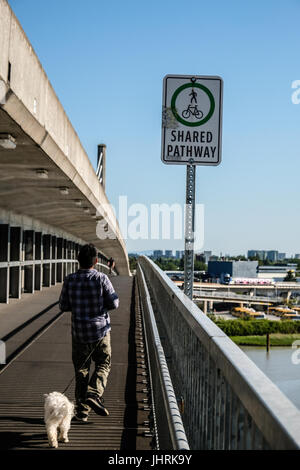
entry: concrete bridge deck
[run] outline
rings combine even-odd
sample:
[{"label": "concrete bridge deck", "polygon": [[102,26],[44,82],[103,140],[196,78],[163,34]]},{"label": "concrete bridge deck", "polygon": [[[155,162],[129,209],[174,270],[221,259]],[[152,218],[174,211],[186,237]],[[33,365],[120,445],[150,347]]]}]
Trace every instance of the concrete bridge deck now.
[{"label": "concrete bridge deck", "polygon": [[[100,180],[80,140],[54,90],[34,50],[20,24],[6,0],[0,0],[0,131],[2,142],[0,149],[0,224],[9,224],[13,227],[18,226],[25,229],[66,238],[80,244],[91,243],[108,259],[114,257],[118,274],[129,275],[128,258],[124,241],[114,213],[105,191],[105,176]],[[0,262],[7,262],[13,260],[3,256],[0,251]],[[11,146],[3,145],[3,140],[11,142]]]},{"label": "concrete bridge deck", "polygon": [[[69,433],[70,443],[59,445],[59,449],[100,450],[142,450],[151,449],[151,437],[147,437],[149,433],[149,412],[142,401],[146,396],[143,391],[146,386],[142,381],[146,377],[142,375],[145,370],[140,360],[139,346],[141,339],[141,331],[137,328],[134,279],[126,276],[111,278],[120,299],[120,308],[111,313],[112,327],[112,369],[104,396],[105,404],[111,414],[107,417],[101,417],[91,411],[88,423],[73,422]],[[73,376],[73,368],[71,357],[70,312],[65,312],[57,317],[54,322],[6,367],[0,374],[0,450],[17,449],[49,449],[43,418],[43,394],[52,391],[63,391]],[[19,346],[21,333],[20,311],[24,313],[24,319],[30,322],[28,301],[25,297],[14,304],[3,306],[0,312],[2,336],[8,337],[7,345],[11,355]],[[62,285],[58,286],[31,297],[33,316],[37,315],[36,310],[46,308],[47,302],[50,309],[45,313],[48,321],[59,313],[58,306],[53,304]],[[74,400],[74,380],[66,394],[70,399]],[[13,308],[19,311],[13,322]],[[19,343],[14,341],[14,330],[19,338]],[[41,322],[42,315],[37,321]]]}]

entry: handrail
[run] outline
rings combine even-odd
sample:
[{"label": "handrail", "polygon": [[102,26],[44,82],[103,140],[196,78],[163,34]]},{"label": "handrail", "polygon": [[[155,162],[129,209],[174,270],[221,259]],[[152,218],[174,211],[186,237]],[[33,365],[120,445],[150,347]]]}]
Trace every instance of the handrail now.
[{"label": "handrail", "polygon": [[[164,404],[163,408],[167,415],[167,430],[159,430],[161,432],[169,432],[173,450],[189,450],[189,446],[183,425],[169,372],[163,348],[161,344],[149,293],[143,272],[139,265],[137,268],[137,276],[139,288],[141,293],[143,309],[143,314],[148,316],[145,322],[147,326],[146,331],[147,337],[150,336],[154,347],[154,352],[155,358],[148,358],[152,361],[151,374],[155,373],[159,375],[160,388]],[[157,395],[157,389],[154,394],[154,396]],[[163,439],[167,439],[165,435]]]},{"label": "handrail", "polygon": [[165,338],[162,343],[165,350],[171,358],[169,368],[176,395],[183,395],[186,402],[183,422],[191,449],[300,449],[300,411],[279,389],[216,324],[211,321],[168,277],[159,267],[146,257],[142,256],[137,260],[143,271],[150,291],[152,303],[160,330]]}]

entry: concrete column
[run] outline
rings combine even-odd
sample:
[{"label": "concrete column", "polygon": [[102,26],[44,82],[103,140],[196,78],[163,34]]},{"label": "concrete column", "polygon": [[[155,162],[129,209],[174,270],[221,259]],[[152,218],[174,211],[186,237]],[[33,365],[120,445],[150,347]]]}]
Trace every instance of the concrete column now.
[{"label": "concrete column", "polygon": [[45,235],[43,235],[43,260],[50,260],[51,258],[51,235],[47,234]]},{"label": "concrete column", "polygon": [[10,261],[21,261],[22,249],[21,240],[22,242],[22,232],[21,227],[10,227]]},{"label": "concrete column", "polygon": [[32,260],[36,259],[35,258],[35,232],[32,230],[25,230],[23,234],[23,238],[25,257],[25,261]]},{"label": "concrete column", "polygon": [[9,246],[10,242],[9,231],[9,225],[7,224],[0,224],[0,262],[8,262],[9,260]]},{"label": "concrete column", "polygon": [[9,272],[8,267],[4,268],[5,267],[1,268],[0,269],[0,302],[3,303],[8,303],[9,299]]},{"label": "concrete column", "polygon": [[43,286],[46,287],[50,287],[51,283],[51,262],[50,264],[51,256],[51,235],[46,234],[48,235],[43,235]]},{"label": "concrete column", "polygon": [[106,145],[104,144],[100,144],[98,145],[97,164],[97,176],[100,182],[103,186],[104,191],[105,190],[106,176]]},{"label": "concrete column", "polygon": [[75,262],[74,263],[75,259],[75,243],[73,242],[71,242],[71,257],[72,261],[70,269],[71,269],[71,273],[74,272]]},{"label": "concrete column", "polygon": [[67,273],[67,261],[66,263],[67,255],[67,240],[64,239],[63,242],[63,258],[65,261],[63,263],[63,280],[66,277]]},{"label": "concrete column", "polygon": [[77,270],[78,266],[77,258],[78,254],[78,244],[76,243],[74,243],[74,273]]},{"label": "concrete column", "polygon": [[[60,237],[58,238],[57,239],[57,260],[62,260],[63,258],[63,239],[64,238]],[[56,271],[57,278],[57,282],[62,282],[63,280],[63,262],[59,261],[57,264],[57,273]]]},{"label": "concrete column", "polygon": [[[25,259],[25,253],[23,239],[23,228],[21,231],[21,261],[22,263]],[[24,293],[24,281],[25,275],[24,266],[21,266],[21,293]]]},{"label": "concrete column", "polygon": [[204,300],[204,304],[203,311],[206,316],[207,313],[207,302],[209,301]]},{"label": "concrete column", "polygon": [[67,267],[67,275],[71,273],[72,268],[72,264],[70,260],[72,259],[72,252],[71,241],[68,240],[67,243],[67,260],[68,258]]},{"label": "concrete column", "polygon": [[37,261],[41,261],[41,263],[39,263],[35,264],[35,290],[41,290],[42,288],[42,249],[43,251],[42,242],[42,232],[35,232],[35,260]]},{"label": "concrete column", "polygon": [[51,285],[55,285],[56,283],[56,263],[57,255],[56,236],[52,236],[51,243],[52,247],[51,258],[52,262],[51,263]]},{"label": "concrete column", "polygon": [[21,297],[21,266],[10,266],[9,271],[9,297],[12,298],[16,298],[20,299]]},{"label": "concrete column", "polygon": [[[9,261],[9,245],[10,239],[9,235],[10,231],[10,228],[8,224],[0,224],[0,262],[5,263]],[[4,267],[0,268],[0,302],[8,303],[9,299],[9,272],[8,265]]]},{"label": "concrete column", "polygon": [[[35,232],[32,230],[25,230],[23,234],[23,240],[25,257],[25,261],[34,261],[35,257]],[[26,264],[24,268],[24,292],[29,293],[34,293],[34,276],[35,272],[34,268],[34,264],[27,265]]]},{"label": "concrete column", "polygon": [[[22,232],[21,227],[10,227],[10,253],[9,257],[11,262],[21,262],[22,250]],[[21,298],[21,266],[20,264],[17,266],[10,266],[9,271],[9,296],[12,298]]]}]

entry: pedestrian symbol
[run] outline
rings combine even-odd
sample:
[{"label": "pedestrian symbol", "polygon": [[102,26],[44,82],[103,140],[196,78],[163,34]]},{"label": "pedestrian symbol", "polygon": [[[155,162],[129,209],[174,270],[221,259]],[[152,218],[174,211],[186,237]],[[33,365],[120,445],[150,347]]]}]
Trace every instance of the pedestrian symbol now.
[{"label": "pedestrian symbol", "polygon": [[197,103],[197,94],[193,88],[192,91],[189,95],[190,97],[191,95],[191,101],[190,103],[191,105],[194,99],[195,103]]}]

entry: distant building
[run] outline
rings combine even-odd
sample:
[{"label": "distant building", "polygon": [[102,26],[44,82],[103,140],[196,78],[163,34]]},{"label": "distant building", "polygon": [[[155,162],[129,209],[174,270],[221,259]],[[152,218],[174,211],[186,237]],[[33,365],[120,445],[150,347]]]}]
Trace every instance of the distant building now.
[{"label": "distant building", "polygon": [[[281,261],[286,259],[286,253],[278,253],[278,261]],[[299,256],[300,258],[300,253]],[[296,255],[295,256],[296,258]]]},{"label": "distant building", "polygon": [[173,256],[173,251],[171,250],[165,250],[165,257],[168,258],[172,258]]},{"label": "distant building", "polygon": [[[196,254],[195,258],[197,262],[198,261],[203,262],[203,263],[208,264],[208,262],[211,258],[212,256],[212,252],[210,251],[205,251],[199,254]],[[216,259],[218,259],[217,257]]]},{"label": "distant building", "polygon": [[250,258],[257,257],[261,260],[263,260],[267,259],[267,251],[265,250],[248,250],[247,257]]},{"label": "distant building", "polygon": [[300,259],[300,254],[295,254],[294,258],[296,259]]},{"label": "distant building", "polygon": [[208,262],[210,259],[212,255],[212,252],[210,251],[204,251],[203,256],[204,254],[204,260],[206,261],[204,261],[207,265],[208,263]]},{"label": "distant building", "polygon": [[181,259],[184,255],[184,251],[182,250],[177,250],[176,253],[175,257],[177,258],[175,259]]},{"label": "distant building", "polygon": [[[285,253],[283,253],[279,254],[277,250],[248,250],[248,258],[258,257],[261,261],[267,260],[271,262],[275,262],[279,260],[280,259],[285,259]],[[279,258],[279,255],[283,256],[283,258]]]},{"label": "distant building", "polygon": [[221,274],[228,274],[234,278],[240,277],[253,278],[257,278],[257,273],[258,261],[208,261],[208,274],[210,278],[219,279],[221,276]]},{"label": "distant building", "polygon": [[278,261],[278,251],[274,250],[271,250],[267,252],[267,260],[271,261],[269,262],[274,262]]},{"label": "distant building", "polygon": [[163,256],[163,251],[161,250],[154,250],[153,253],[153,258],[156,259],[157,259]]},{"label": "distant building", "polygon": [[276,282],[279,282],[283,280],[286,276],[289,271],[291,271],[295,273],[297,268],[297,264],[289,263],[289,264],[278,266],[259,266],[258,269],[258,278],[272,279]]}]

